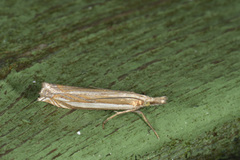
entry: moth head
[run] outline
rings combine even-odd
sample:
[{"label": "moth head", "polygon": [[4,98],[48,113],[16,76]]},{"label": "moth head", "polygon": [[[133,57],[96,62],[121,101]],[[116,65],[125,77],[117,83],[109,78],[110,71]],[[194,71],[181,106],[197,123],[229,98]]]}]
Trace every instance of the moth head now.
[{"label": "moth head", "polygon": [[45,101],[45,99],[52,98],[54,94],[53,95],[51,86],[52,84],[47,83],[43,83],[42,86],[42,88],[40,92],[39,91],[40,97],[39,96],[38,101]]}]

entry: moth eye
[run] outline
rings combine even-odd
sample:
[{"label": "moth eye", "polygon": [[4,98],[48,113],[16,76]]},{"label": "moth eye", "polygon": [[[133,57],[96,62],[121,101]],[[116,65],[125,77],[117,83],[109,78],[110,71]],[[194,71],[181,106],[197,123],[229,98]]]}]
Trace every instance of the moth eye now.
[{"label": "moth eye", "polygon": [[40,94],[40,95],[44,97],[49,97],[50,99],[53,95],[54,94],[49,91],[50,90],[45,89],[46,90],[42,90]]},{"label": "moth eye", "polygon": [[44,93],[47,97],[49,97],[50,93],[47,89]]}]

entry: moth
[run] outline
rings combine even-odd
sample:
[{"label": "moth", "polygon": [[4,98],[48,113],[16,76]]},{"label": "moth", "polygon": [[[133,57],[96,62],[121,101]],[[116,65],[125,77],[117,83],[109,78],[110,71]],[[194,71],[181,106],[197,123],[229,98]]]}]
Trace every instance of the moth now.
[{"label": "moth", "polygon": [[101,110],[115,110],[113,111],[122,110],[117,112],[113,115],[106,119],[102,124],[103,129],[106,122],[118,115],[126,113],[133,112],[140,114],[148,125],[153,131],[155,135],[159,138],[158,134],[151,125],[144,114],[138,110],[141,108],[151,106],[164,104],[168,101],[166,96],[159,97],[155,97],[155,98],[144,95],[126,91],[120,91],[104,89],[92,89],[76,87],[60,85],[56,84],[52,84],[44,82],[42,84],[42,88],[39,94],[40,94],[38,101],[46,102],[58,107],[62,108],[71,109],[78,109]]}]

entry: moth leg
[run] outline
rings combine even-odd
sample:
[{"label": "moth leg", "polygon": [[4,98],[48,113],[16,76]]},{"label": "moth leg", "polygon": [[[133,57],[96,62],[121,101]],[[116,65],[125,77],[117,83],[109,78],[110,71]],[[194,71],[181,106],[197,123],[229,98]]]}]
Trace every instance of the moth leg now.
[{"label": "moth leg", "polygon": [[106,119],[102,124],[103,130],[104,128],[104,126],[106,122],[115,117],[118,115],[126,113],[136,111],[134,110],[125,110],[127,111],[118,112],[114,111],[117,113],[113,115]]},{"label": "moth leg", "polygon": [[151,125],[145,116],[141,111],[132,111],[134,112],[142,115],[142,116],[145,121],[153,131],[154,133],[157,137],[159,140],[159,137],[157,133]]}]

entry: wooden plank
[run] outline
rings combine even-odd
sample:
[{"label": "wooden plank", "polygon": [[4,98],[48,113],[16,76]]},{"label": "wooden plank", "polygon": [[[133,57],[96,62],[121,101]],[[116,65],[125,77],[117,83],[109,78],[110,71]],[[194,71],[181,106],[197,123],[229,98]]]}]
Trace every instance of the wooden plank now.
[{"label": "wooden plank", "polygon": [[[121,2],[116,0],[110,1],[93,1],[89,2],[77,1],[47,1],[18,2],[0,1],[0,12],[3,16],[0,20],[2,33],[0,35],[1,42],[0,63],[0,122],[1,129],[0,136],[0,159],[155,159],[187,159],[208,158],[212,159],[223,158],[229,159],[239,157],[240,103],[239,97],[240,89],[239,19],[239,6],[237,1],[196,1],[150,0]],[[147,125],[135,114],[125,114],[107,123],[103,131],[101,127],[102,122],[115,112],[109,111],[67,110],[55,107],[49,104],[37,102],[42,82],[46,82],[60,84],[83,87],[93,87],[136,92],[154,97],[165,95],[170,99],[167,105],[141,109],[159,134],[161,140],[157,140],[152,131],[146,129]]]}]

